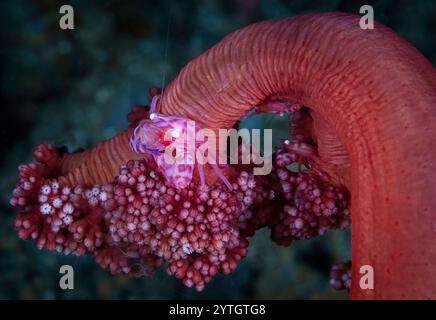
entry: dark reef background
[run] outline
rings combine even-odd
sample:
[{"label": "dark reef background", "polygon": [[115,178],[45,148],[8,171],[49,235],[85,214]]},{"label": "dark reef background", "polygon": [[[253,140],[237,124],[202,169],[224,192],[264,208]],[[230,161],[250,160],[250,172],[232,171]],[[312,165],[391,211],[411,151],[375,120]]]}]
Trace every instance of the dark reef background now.
[{"label": "dark reef background", "polygon": [[[272,243],[266,230],[261,231],[252,239],[249,253],[235,273],[228,276],[219,276],[200,294],[184,287],[178,280],[168,277],[163,270],[148,278],[132,279],[125,276],[114,276],[98,267],[91,257],[64,256],[53,252],[37,250],[32,242],[19,240],[13,229],[15,210],[9,206],[9,198],[17,177],[17,164],[30,161],[33,149],[42,141],[67,146],[71,151],[81,146],[89,147],[101,140],[108,138],[126,126],[125,116],[134,103],[147,104],[147,89],[154,85],[160,86],[174,78],[181,67],[232,31],[253,22],[319,11],[342,11],[358,14],[361,5],[370,4],[374,6],[376,20],[394,29],[414,45],[435,64],[436,60],[436,1],[410,1],[382,0],[378,1],[336,0],[258,0],[114,1],[89,1],[19,0],[0,2],[1,77],[0,192],[0,299],[92,299],[207,298],[322,299],[342,299],[347,297],[346,293],[333,291],[328,285],[328,275],[331,264],[350,258],[349,231],[332,233],[309,241],[296,242],[288,248],[278,246]],[[62,4],[71,4],[75,11],[75,29],[63,31],[58,27],[59,9]],[[75,290],[59,290],[59,267],[64,264],[73,265],[75,272]],[[274,128],[276,135],[286,134],[279,120],[268,117],[256,117],[248,125]]]}]

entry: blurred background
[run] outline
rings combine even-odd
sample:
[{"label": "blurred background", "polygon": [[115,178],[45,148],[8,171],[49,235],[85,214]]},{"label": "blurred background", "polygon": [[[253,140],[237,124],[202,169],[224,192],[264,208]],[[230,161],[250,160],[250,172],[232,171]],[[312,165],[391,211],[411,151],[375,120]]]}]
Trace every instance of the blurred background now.
[{"label": "blurred background", "polygon": [[[66,146],[71,150],[81,147],[89,147],[102,140],[110,137],[127,125],[125,118],[133,104],[146,104],[148,87],[166,85],[186,63],[234,30],[256,21],[292,16],[304,13],[326,11],[342,11],[358,14],[361,5],[369,4],[374,7],[376,20],[394,29],[414,45],[435,65],[436,59],[436,1],[410,1],[388,0],[373,1],[341,0],[215,0],[97,1],[16,0],[0,2],[1,79],[0,190],[0,299],[185,299],[236,298],[289,299],[347,299],[347,293],[334,291],[328,284],[329,269],[333,263],[350,259],[349,231],[331,232],[324,236],[308,241],[296,242],[288,248],[277,246],[270,241],[268,230],[261,230],[252,238],[248,256],[241,263],[237,271],[228,276],[217,276],[201,294],[184,287],[179,280],[168,277],[163,270],[150,277],[132,279],[125,276],[114,276],[98,267],[91,257],[65,256],[51,252],[37,250],[32,242],[19,240],[13,229],[14,214],[18,213],[9,206],[9,198],[17,178],[17,165],[30,161],[34,148],[43,141]],[[252,118],[246,125],[254,127],[273,127],[276,137],[286,133],[286,124],[269,116]],[[59,267],[64,264],[73,265],[75,272],[75,290],[59,290]],[[75,9],[75,30],[61,30],[58,23],[60,16],[59,9],[62,4],[69,4]]]}]

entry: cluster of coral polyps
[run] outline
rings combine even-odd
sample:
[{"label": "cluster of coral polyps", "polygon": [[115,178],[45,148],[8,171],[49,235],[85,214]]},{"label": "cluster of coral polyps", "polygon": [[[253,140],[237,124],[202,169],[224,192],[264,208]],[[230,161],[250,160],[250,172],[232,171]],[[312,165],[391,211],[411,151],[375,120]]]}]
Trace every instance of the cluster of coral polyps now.
[{"label": "cluster of coral polyps", "polygon": [[202,290],[216,273],[228,274],[236,269],[239,262],[247,254],[248,240],[258,228],[271,227],[271,238],[280,245],[289,245],[293,240],[304,239],[322,234],[328,229],[345,227],[349,223],[348,198],[346,190],[333,186],[307,171],[294,173],[287,168],[291,164],[305,159],[286,149],[279,151],[275,156],[273,173],[269,176],[253,176],[250,170],[239,169],[239,174],[230,179],[232,190],[220,182],[205,187],[194,181],[186,188],[179,190],[172,187],[150,158],[131,161],[121,167],[118,175],[112,183],[90,187],[61,185],[56,179],[56,167],[61,151],[50,145],[40,145],[35,153],[36,163],[22,165],[19,169],[20,176],[10,203],[22,211],[16,218],[15,227],[21,239],[34,239],[38,248],[58,251],[65,254],[94,255],[101,267],[109,269],[112,273],[139,276],[152,273],[158,267],[165,266],[169,274],[181,279],[186,286]]},{"label": "cluster of coral polyps", "polygon": [[331,268],[330,275],[330,284],[334,289],[339,290],[345,290],[345,289],[349,291],[351,288],[351,261],[346,261],[348,262],[341,262],[336,264]]}]

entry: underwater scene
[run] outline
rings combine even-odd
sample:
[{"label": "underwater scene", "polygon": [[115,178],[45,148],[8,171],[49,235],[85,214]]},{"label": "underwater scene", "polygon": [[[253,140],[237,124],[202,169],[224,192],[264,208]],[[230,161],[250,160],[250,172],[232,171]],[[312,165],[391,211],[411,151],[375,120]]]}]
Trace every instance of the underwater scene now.
[{"label": "underwater scene", "polygon": [[436,224],[436,143],[436,1],[284,0],[91,1],[20,0],[0,2],[1,71],[0,248],[0,300],[153,299],[361,299],[436,298],[435,250]]}]

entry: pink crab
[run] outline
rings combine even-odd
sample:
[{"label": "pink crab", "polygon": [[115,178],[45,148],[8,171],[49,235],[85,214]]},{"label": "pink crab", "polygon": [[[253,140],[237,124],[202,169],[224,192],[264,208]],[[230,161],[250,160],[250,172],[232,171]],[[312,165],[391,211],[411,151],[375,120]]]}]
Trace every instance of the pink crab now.
[{"label": "pink crab", "polygon": [[[178,189],[184,189],[190,184],[192,179],[197,157],[201,157],[197,164],[197,168],[200,179],[201,186],[205,186],[205,178],[203,165],[205,164],[206,155],[199,155],[198,150],[203,141],[196,141],[197,134],[201,128],[193,121],[186,118],[174,116],[166,116],[157,112],[157,101],[161,95],[155,95],[151,102],[149,119],[142,120],[135,129],[130,140],[130,146],[133,151],[139,155],[150,154],[154,157],[157,165],[171,184]],[[232,188],[230,182],[222,173],[215,160],[209,163],[217,175],[231,191]]]}]

